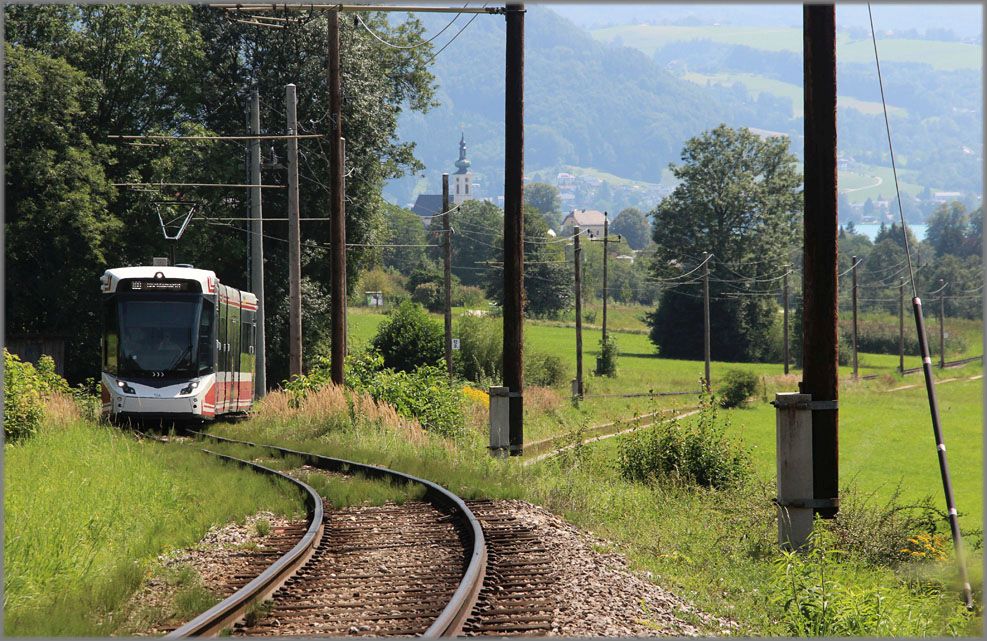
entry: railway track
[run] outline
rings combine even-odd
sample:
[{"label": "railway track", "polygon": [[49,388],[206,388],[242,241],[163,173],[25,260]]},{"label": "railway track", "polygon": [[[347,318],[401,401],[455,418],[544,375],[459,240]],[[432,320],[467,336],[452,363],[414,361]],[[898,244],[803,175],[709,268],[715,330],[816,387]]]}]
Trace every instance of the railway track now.
[{"label": "railway track", "polygon": [[[177,629],[167,634],[168,639],[192,636],[215,636],[238,621],[257,603],[273,594],[289,577],[309,560],[322,540],[324,515],[323,501],[314,489],[302,482],[259,464],[204,450],[222,459],[246,466],[266,474],[282,478],[298,486],[304,493],[308,513],[307,526],[302,532],[300,528],[291,528],[277,534],[271,551],[253,555],[246,569],[234,579],[233,586],[237,590],[218,604]],[[279,557],[272,564],[269,554],[275,554]],[[258,570],[258,575],[251,577],[250,570]]]},{"label": "railway track", "polygon": [[[432,482],[384,468],[287,449],[197,433],[215,441],[250,445],[278,454],[299,457],[309,466],[328,474],[361,474],[370,478],[424,486],[424,500],[374,507],[364,506],[324,511],[321,498],[305,484],[292,480],[307,489],[309,500],[315,507],[310,512],[310,531],[319,531],[306,541],[303,561],[294,547],[294,561],[284,557],[221,603],[167,636],[211,636],[232,627],[234,635],[375,636],[456,636],[462,634],[483,587],[487,564],[487,549],[483,530],[470,508],[461,499]],[[284,474],[245,461],[224,457],[287,478]]]}]

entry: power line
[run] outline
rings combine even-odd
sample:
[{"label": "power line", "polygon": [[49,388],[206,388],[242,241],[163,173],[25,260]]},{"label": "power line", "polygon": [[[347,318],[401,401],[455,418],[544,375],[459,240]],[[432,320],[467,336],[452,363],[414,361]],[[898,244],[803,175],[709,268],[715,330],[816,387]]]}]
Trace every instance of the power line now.
[{"label": "power line", "polygon": [[218,188],[230,187],[233,188],[254,188],[285,189],[284,185],[265,185],[211,183],[187,183],[157,182],[153,183],[147,182],[135,182],[133,183],[112,183],[113,186],[120,187],[195,187]]},{"label": "power line", "polygon": [[358,21],[370,35],[386,46],[400,50],[412,50],[431,43],[450,27],[462,14],[462,12],[458,12],[455,17],[433,36],[427,40],[422,41],[411,45],[397,45],[385,40],[372,31],[359,14],[355,16]]},{"label": "power line", "polygon": [[196,141],[241,141],[264,140],[278,140],[312,138],[319,138],[324,137],[323,134],[299,134],[295,135],[258,135],[236,136],[205,136],[201,135],[183,136],[159,135],[106,135],[110,139],[135,140],[186,141],[184,140]]},{"label": "power line", "polygon": [[[468,21],[466,23],[451,39],[429,58],[424,64],[425,67],[432,62],[449,46],[464,32],[480,14],[476,14]],[[483,8],[487,8],[485,4]]]}]

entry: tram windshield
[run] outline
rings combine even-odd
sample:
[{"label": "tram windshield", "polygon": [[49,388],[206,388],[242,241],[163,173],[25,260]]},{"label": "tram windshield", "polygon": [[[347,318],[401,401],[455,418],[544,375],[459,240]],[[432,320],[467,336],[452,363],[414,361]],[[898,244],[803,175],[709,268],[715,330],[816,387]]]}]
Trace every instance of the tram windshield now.
[{"label": "tram windshield", "polygon": [[149,298],[142,296],[121,298],[115,301],[119,335],[119,375],[174,377],[190,377],[211,371],[212,303],[201,298],[181,296]]}]

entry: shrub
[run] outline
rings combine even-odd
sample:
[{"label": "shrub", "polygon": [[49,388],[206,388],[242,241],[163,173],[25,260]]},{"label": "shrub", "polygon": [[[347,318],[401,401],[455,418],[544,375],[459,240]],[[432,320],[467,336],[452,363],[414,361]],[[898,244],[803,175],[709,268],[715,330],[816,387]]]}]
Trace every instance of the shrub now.
[{"label": "shrub", "polygon": [[526,350],[524,354],[525,380],[525,385],[550,387],[564,384],[569,379],[568,370],[562,357],[555,354]]},{"label": "shrub", "polygon": [[454,354],[456,370],[461,377],[467,380],[482,384],[499,379],[502,369],[502,326],[498,320],[486,317],[463,316],[458,319],[456,334],[460,339],[460,350]]},{"label": "shrub", "polygon": [[411,300],[431,311],[435,312],[442,311],[444,307],[444,292],[442,287],[435,283],[427,282],[418,285],[412,294]]},{"label": "shrub", "polygon": [[360,305],[367,305],[367,300],[363,292],[370,291],[382,291],[385,303],[389,304],[394,301],[403,300],[408,297],[408,293],[403,284],[408,279],[401,274],[377,267],[364,273],[361,277],[357,295]]},{"label": "shrub", "polygon": [[38,362],[34,367],[36,372],[40,390],[43,395],[48,396],[58,393],[63,394],[70,394],[72,391],[67,381],[57,373],[54,359],[50,356],[46,354],[38,358]]},{"label": "shrub", "polygon": [[[905,562],[921,558],[937,558],[943,553],[942,544],[948,535],[948,517],[942,510],[934,506],[932,497],[928,496],[914,504],[908,505],[900,503],[901,488],[899,484],[885,505],[875,505],[872,496],[862,496],[857,490],[850,488],[843,490],[842,505],[835,519],[828,524],[837,544],[843,549],[850,551],[855,558],[868,563],[893,567]],[[983,533],[979,531],[970,532],[964,531],[964,536],[972,535],[974,539]]]},{"label": "shrub", "polygon": [[35,433],[44,415],[44,400],[42,395],[45,385],[30,362],[21,362],[18,356],[11,354],[4,347],[4,434],[7,442],[14,442],[28,437]]},{"label": "shrub", "polygon": [[617,368],[616,361],[618,353],[616,342],[612,335],[607,335],[606,339],[601,339],[600,343],[601,349],[601,353],[597,360],[597,365],[596,374],[599,376],[616,377],[617,373]]},{"label": "shrub", "polygon": [[756,393],[758,384],[758,377],[750,371],[731,369],[726,372],[723,378],[723,382],[720,388],[720,402],[722,407],[727,408],[742,407],[746,405],[749,398]]},{"label": "shrub", "polygon": [[618,468],[624,478],[631,481],[648,482],[665,479],[719,489],[738,485],[751,475],[751,465],[748,453],[726,438],[725,431],[729,424],[718,420],[717,405],[714,396],[703,394],[700,398],[700,411],[696,422],[681,423],[661,416],[653,427],[638,431],[621,440],[618,446]]},{"label": "shrub", "polygon": [[[502,374],[502,324],[499,319],[487,317],[463,316],[458,320],[457,333],[460,339],[460,349],[455,356],[455,364],[458,374],[464,379],[481,384],[500,381]],[[563,359],[557,355],[531,349],[527,345],[524,354],[525,385],[544,386],[552,386],[564,384],[568,377],[568,370]]]},{"label": "shrub", "polygon": [[454,288],[454,304],[462,306],[466,308],[479,308],[484,306],[486,300],[484,291],[481,287],[467,286],[464,285]]},{"label": "shrub", "polygon": [[416,419],[425,429],[444,436],[453,437],[461,434],[465,426],[464,402],[465,398],[462,387],[450,381],[445,368],[435,365],[424,365],[410,372],[385,369],[380,355],[370,352],[352,359],[347,374],[347,385],[358,391],[367,393],[375,400],[391,404],[400,415]]},{"label": "shrub", "polygon": [[444,333],[442,328],[436,321],[432,320],[420,305],[405,301],[392,311],[381,326],[371,342],[372,348],[383,357],[383,366],[401,371],[412,371],[421,366],[436,364],[444,358]]},{"label": "shrub", "polygon": [[919,636],[942,634],[954,636],[964,633],[967,616],[958,603],[937,611],[928,611],[920,595],[913,594],[906,589],[864,584],[857,574],[855,565],[843,558],[845,554],[834,547],[834,540],[826,527],[814,527],[806,552],[782,552],[775,565],[775,579],[772,588],[772,600],[783,609],[783,621],[788,635],[796,637],[818,636],[837,637],[860,636]]},{"label": "shrub", "polygon": [[[465,421],[463,388],[449,380],[445,368],[434,365],[423,365],[410,372],[385,368],[382,356],[373,350],[348,356],[345,377],[346,386],[371,398],[375,401],[392,406],[398,415],[418,421],[424,429],[446,436],[456,436],[463,432]],[[301,407],[306,398],[331,384],[330,359],[322,357],[313,365],[308,373],[284,382],[283,387],[292,399],[288,403],[295,408]],[[356,419],[354,402],[349,400],[351,419]]]}]

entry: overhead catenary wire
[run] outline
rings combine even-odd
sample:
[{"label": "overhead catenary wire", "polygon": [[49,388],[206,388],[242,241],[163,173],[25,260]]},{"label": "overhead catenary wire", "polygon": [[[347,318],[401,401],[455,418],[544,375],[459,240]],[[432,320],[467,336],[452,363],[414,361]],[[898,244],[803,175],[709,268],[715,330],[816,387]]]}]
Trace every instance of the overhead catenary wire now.
[{"label": "overhead catenary wire", "polygon": [[[459,31],[444,45],[429,58],[424,64],[426,66],[432,62],[448,47],[470,26],[477,17],[482,14],[477,13],[471,17]],[[486,3],[482,6],[486,9]]]},{"label": "overhead catenary wire", "polygon": [[429,39],[410,45],[398,45],[384,39],[377,34],[365,23],[360,15],[356,13],[355,18],[366,31],[377,40],[388,47],[400,50],[413,50],[431,43],[455,23],[462,14],[462,12],[458,12],[445,26]]},{"label": "overhead catenary wire", "polygon": [[[407,244],[385,243],[346,243],[346,247],[369,247],[392,248],[406,248],[415,247],[424,248],[441,246],[437,244]],[[226,227],[250,234],[255,234],[252,230],[237,227],[229,223],[216,219],[204,219],[207,224]],[[305,243],[311,246],[328,248],[332,245],[329,243],[323,243],[307,240]],[[271,240],[287,243],[287,239],[266,234],[261,234],[262,237]]]}]

